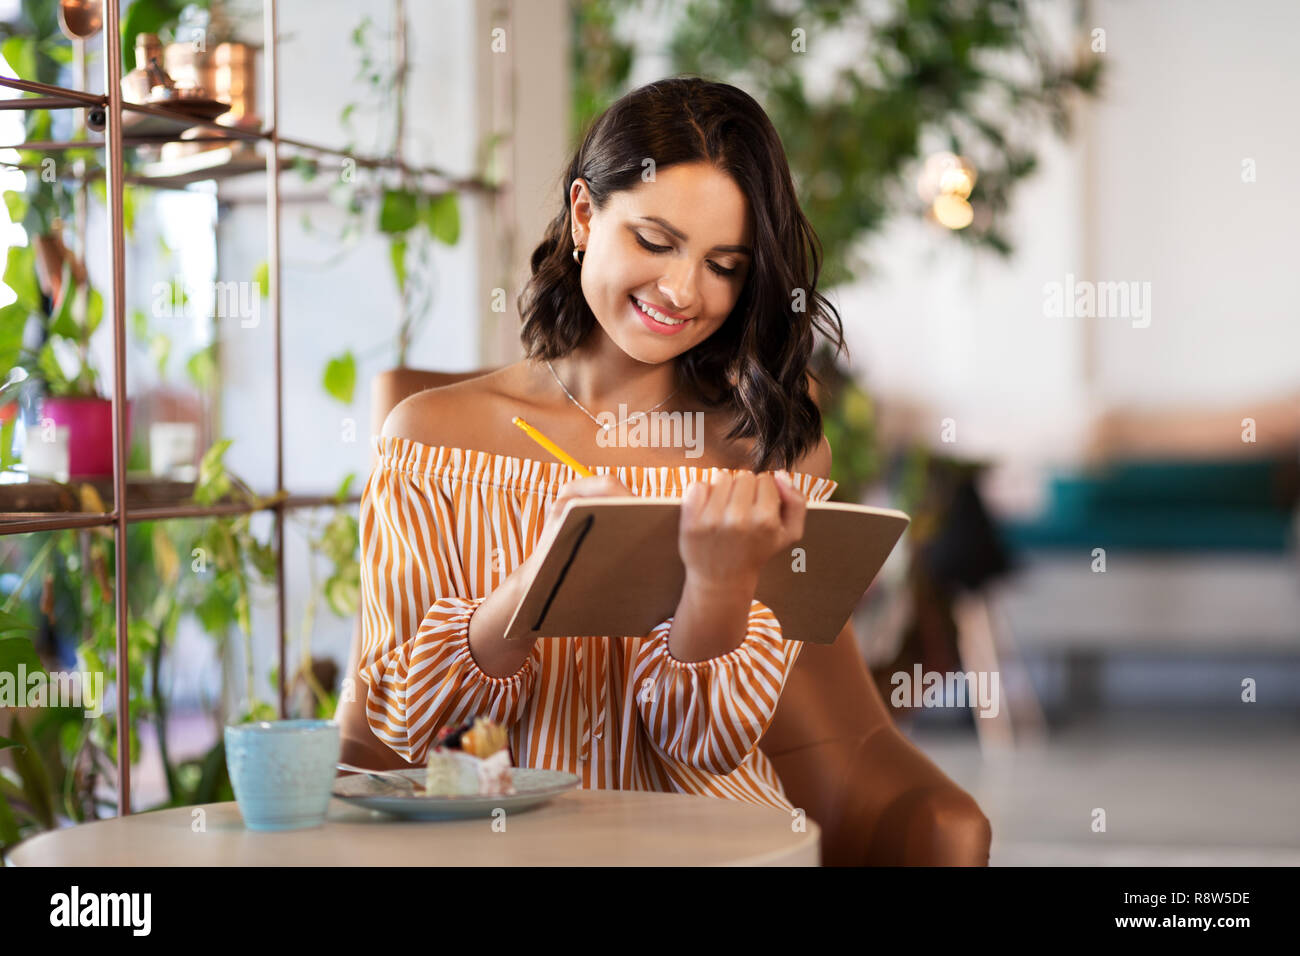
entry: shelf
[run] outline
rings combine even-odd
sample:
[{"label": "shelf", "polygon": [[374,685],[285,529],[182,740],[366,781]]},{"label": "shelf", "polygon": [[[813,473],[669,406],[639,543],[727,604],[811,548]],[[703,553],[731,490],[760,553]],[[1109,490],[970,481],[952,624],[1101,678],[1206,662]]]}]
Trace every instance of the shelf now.
[{"label": "shelf", "polygon": [[[80,512],[79,489],[82,483],[93,487],[103,501],[111,506],[113,483],[111,476],[83,479],[74,479],[66,483],[37,478],[22,482],[0,484],[0,519],[16,517],[19,512],[25,517],[62,512]],[[127,473],[128,510],[149,505],[171,505],[187,500],[193,493],[195,483],[171,480],[155,476]]]},{"label": "shelf", "polygon": [[[476,177],[457,177],[438,167],[411,165],[392,157],[363,156],[341,149],[292,138],[278,137],[273,129],[249,130],[223,124],[215,120],[203,120],[161,105],[122,102],[123,115],[130,114],[137,119],[122,121],[122,141],[124,148],[152,147],[174,142],[271,141],[293,150],[350,159],[360,168],[390,168],[410,175],[435,177],[445,180],[448,190],[495,194],[501,187]],[[52,85],[0,76],[0,86],[38,94],[35,98],[0,100],[0,109],[79,108],[108,105],[106,96]],[[161,170],[138,178],[128,176],[127,181],[162,188],[182,188],[194,182],[227,178],[264,170],[264,162],[239,161],[218,173],[214,164],[212,173],[199,175],[198,165],[174,173]],[[0,145],[0,149],[31,150],[45,152],[79,148],[102,149],[107,145],[104,138],[67,141],[44,141]],[[195,135],[196,129],[208,132]]]},{"label": "shelf", "polygon": [[[86,91],[12,77],[0,77],[0,86],[35,94],[39,96],[62,102],[62,108],[76,108],[107,104],[107,97],[103,94],[93,94]],[[20,98],[14,98],[5,102],[21,104],[16,106],[5,106],[11,109],[25,109],[48,108],[34,103],[29,104]]]},{"label": "shelf", "polygon": [[[195,484],[148,477],[129,479],[126,522],[166,520],[183,520],[244,514],[259,510],[270,511],[285,511],[359,504],[360,497],[356,495],[339,500],[327,495],[288,495],[261,508],[255,508],[243,502],[227,501],[209,505],[198,505],[188,501]],[[0,531],[0,536],[45,531],[111,526],[118,520],[116,512],[83,512],[75,509],[73,494],[66,486],[50,483],[40,483],[42,490],[34,495],[55,502],[56,506],[45,510],[19,508],[9,509],[15,500],[25,500],[10,496],[10,489],[28,487],[24,485],[0,485]],[[111,499],[112,480],[88,479],[105,500]]]}]

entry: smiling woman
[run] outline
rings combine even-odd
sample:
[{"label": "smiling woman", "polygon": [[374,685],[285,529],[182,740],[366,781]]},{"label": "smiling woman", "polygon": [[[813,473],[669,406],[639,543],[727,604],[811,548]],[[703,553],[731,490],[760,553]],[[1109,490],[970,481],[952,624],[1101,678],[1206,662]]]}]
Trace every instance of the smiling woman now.
[{"label": "smiling woman", "polygon": [[[762,567],[803,537],[806,501],[830,497],[830,452],[808,384],[815,325],[843,347],[839,318],[815,291],[820,253],[797,203],[781,143],[759,105],[737,88],[696,79],[669,79],[629,93],[596,122],[565,173],[563,206],[536,249],[521,306],[526,359],[488,375],[409,396],[388,415],[360,507],[362,623],[358,676],[366,686],[366,721],[376,737],[409,762],[421,763],[437,730],[481,715],[505,726],[515,766],[560,770],[580,776],[583,787],[672,791],[708,795],[793,810],[771,763],[758,747],[804,645],[755,595]],[[681,496],[679,551],[686,574],[676,612],[647,633],[505,640],[506,628],[548,547],[545,538],[567,498],[607,495]],[[697,448],[612,447],[600,437],[633,434],[649,414],[700,416],[704,434]],[[575,480],[570,464],[536,460],[534,447],[510,422],[523,416],[597,474]]]},{"label": "smiling woman", "polygon": [[728,419],[728,440],[751,439],[750,469],[790,468],[822,442],[821,415],[809,392],[809,362],[818,329],[841,351],[845,349],[839,315],[816,289],[821,260],[819,241],[800,208],[780,138],[760,105],[738,87],[680,76],[650,84],[625,95],[596,120],[564,173],[562,206],[531,257],[532,277],[520,298],[521,336],[529,359],[551,361],[565,381],[581,380],[585,368],[625,366],[646,396],[665,395],[676,386]]}]

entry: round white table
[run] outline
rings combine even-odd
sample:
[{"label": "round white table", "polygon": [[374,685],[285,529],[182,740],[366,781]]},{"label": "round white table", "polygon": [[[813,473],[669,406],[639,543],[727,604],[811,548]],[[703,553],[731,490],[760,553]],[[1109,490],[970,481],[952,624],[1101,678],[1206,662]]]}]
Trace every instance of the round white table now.
[{"label": "round white table", "polygon": [[407,821],[332,799],[325,825],[311,829],[262,833],[246,829],[236,803],[228,802],[134,814],[44,833],[27,839],[8,852],[10,865],[89,866],[353,866],[418,865],[491,866],[748,865],[819,866],[819,829],[812,819],[797,820],[787,811],[709,797],[643,791],[577,790],[560,795],[541,807],[507,816],[504,830],[490,818],[440,821]]}]

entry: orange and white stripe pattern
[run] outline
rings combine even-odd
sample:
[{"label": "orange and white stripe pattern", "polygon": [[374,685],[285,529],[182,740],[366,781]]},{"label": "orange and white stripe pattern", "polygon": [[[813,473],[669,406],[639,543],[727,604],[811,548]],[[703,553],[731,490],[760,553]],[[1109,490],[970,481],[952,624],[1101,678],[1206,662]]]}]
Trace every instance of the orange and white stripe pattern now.
[{"label": "orange and white stripe pattern", "polygon": [[[522,667],[510,677],[494,677],[478,669],[468,645],[468,621],[480,603],[523,561],[539,539],[546,510],[575,473],[567,465],[379,436],[374,439],[379,459],[366,484],[360,504],[362,646],[359,677],[369,686],[367,717],[375,735],[409,762],[422,765],[437,729],[482,715],[506,726],[514,765],[574,772],[586,788],[653,790],[707,795],[793,809],[758,742],[772,720],[780,693],[804,645],[783,639],[780,623],[768,607],[753,600],[744,643],[725,655],[699,662],[676,661],[667,650],[671,617],[643,636],[540,638]],[[637,495],[680,496],[691,481],[706,478],[710,469],[694,467],[595,466],[596,473],[612,473]],[[837,486],[833,480],[793,472],[794,483],[810,501],[826,500]]]}]

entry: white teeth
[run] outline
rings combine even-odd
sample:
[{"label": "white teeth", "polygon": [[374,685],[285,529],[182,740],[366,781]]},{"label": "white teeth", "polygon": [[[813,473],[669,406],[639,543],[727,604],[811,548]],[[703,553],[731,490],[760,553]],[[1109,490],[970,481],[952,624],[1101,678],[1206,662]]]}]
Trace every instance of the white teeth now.
[{"label": "white teeth", "polygon": [[633,297],[636,304],[645,312],[658,321],[664,324],[675,325],[683,324],[686,320],[673,319],[651,307],[641,300],[637,299]]}]

